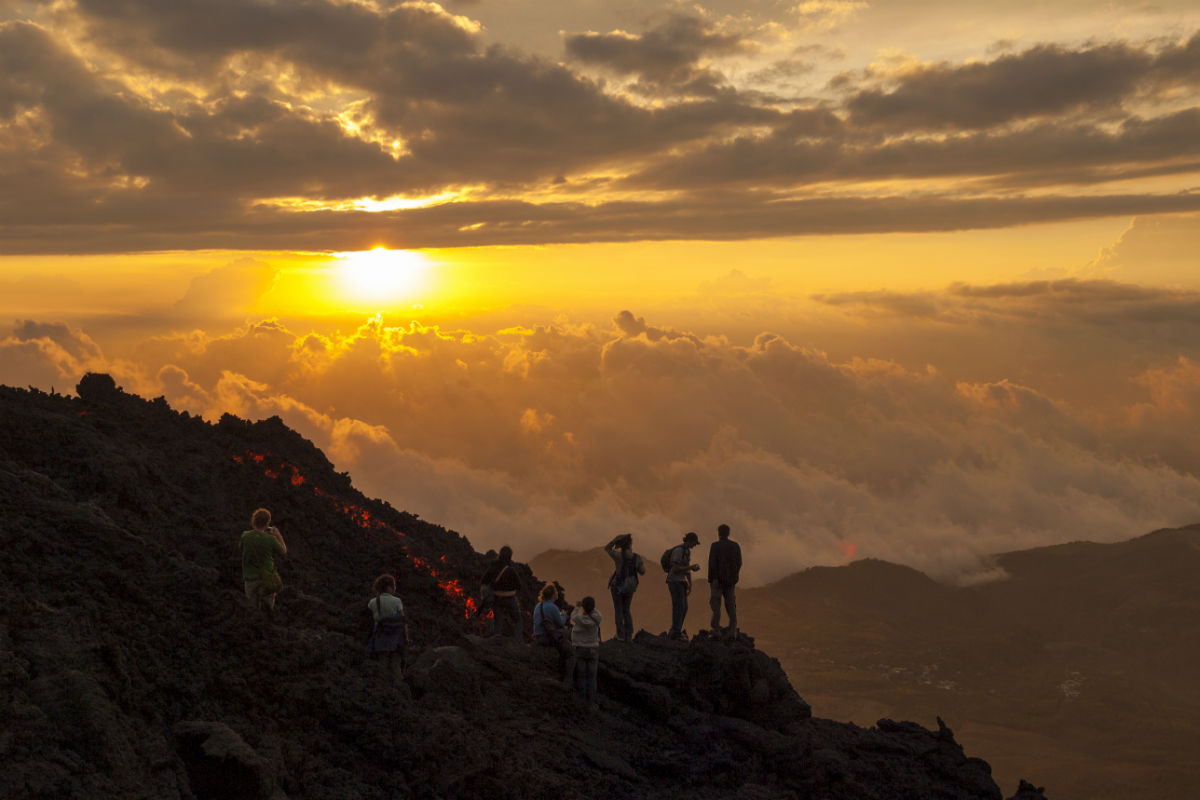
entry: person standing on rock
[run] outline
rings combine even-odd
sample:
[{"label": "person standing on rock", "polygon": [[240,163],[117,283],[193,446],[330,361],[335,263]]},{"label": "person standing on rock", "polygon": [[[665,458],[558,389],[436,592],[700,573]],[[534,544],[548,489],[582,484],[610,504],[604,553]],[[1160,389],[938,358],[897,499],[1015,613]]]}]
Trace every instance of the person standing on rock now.
[{"label": "person standing on rock", "polygon": [[730,539],[730,527],[726,524],[722,524],[718,526],[718,538],[710,547],[708,566],[708,581],[710,585],[710,606],[712,610],[711,629],[714,634],[720,633],[720,610],[723,599],[729,621],[728,635],[735,637],[737,633],[737,623],[735,589],[742,563],[740,547],[736,542]]},{"label": "person standing on rock", "polygon": [[279,529],[270,525],[272,515],[266,508],[258,508],[253,512],[251,520],[252,529],[243,532],[241,539],[242,565],[245,594],[255,609],[262,608],[269,614],[273,611],[277,594],[283,586],[274,561],[275,555],[286,556],[287,548]]},{"label": "person standing on rock", "polygon": [[511,625],[513,637],[523,642],[523,623],[517,594],[520,589],[520,580],[512,561],[513,550],[505,544],[500,550],[496,559],[484,574],[481,583],[486,587],[490,587],[494,596],[493,605],[493,615],[491,635],[497,635],[503,632],[505,620]]},{"label": "person standing on rock", "polygon": [[532,614],[534,643],[556,650],[558,675],[564,675],[570,647],[567,637],[567,618],[556,602],[558,598],[558,590],[554,583],[547,583],[539,594],[539,601]]},{"label": "person standing on rock", "polygon": [[690,563],[690,550],[700,543],[696,532],[688,532],[684,537],[682,543],[671,550],[669,560],[667,583],[672,605],[672,620],[669,638],[678,640],[686,637],[683,628],[688,608],[688,597],[691,587],[691,572],[700,570],[700,565]]},{"label": "person standing on rock", "polygon": [[594,708],[597,703],[597,684],[601,613],[595,610],[595,601],[593,597],[585,596],[571,617],[571,649],[568,659],[564,682],[569,685],[573,682],[577,690],[581,692],[586,703]]},{"label": "person standing on rock", "polygon": [[626,533],[616,537],[603,548],[615,565],[615,570],[608,583],[613,601],[615,614],[616,638],[621,641],[631,642],[634,634],[631,606],[633,595],[639,584],[639,575],[645,575],[645,568],[643,558],[632,551],[632,533]]},{"label": "person standing on rock", "polygon": [[396,582],[393,576],[385,574],[379,576],[374,583],[375,597],[368,602],[368,608],[371,612],[374,620],[374,628],[368,644],[368,652],[372,654],[383,654],[386,674],[390,675],[394,683],[398,685],[403,682],[404,659],[408,637],[408,632],[403,602],[396,594]]},{"label": "person standing on rock", "polygon": [[548,583],[542,589],[539,596],[540,600],[533,613],[533,637],[536,643],[552,647],[557,647],[564,637],[567,621],[561,610],[556,603],[558,593],[554,583]]}]

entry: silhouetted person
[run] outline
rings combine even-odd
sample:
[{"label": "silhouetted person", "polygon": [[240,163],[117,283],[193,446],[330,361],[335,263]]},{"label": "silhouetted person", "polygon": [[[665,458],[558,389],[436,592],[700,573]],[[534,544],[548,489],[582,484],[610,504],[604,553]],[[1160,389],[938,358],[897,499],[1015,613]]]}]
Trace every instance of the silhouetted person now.
[{"label": "silhouetted person", "polygon": [[556,603],[559,594],[554,584],[550,583],[544,586],[539,595],[539,602],[533,612],[533,639],[540,645],[557,647],[564,638],[567,621],[561,610]]},{"label": "silhouetted person", "polygon": [[533,637],[536,644],[555,649],[557,656],[557,674],[561,676],[565,675],[565,667],[569,656],[570,645],[567,634],[568,620],[557,602],[559,595],[558,589],[552,582],[544,586],[539,595],[539,602],[532,612]]},{"label": "silhouetted person", "polygon": [[383,574],[376,579],[373,586],[376,594],[367,604],[374,618],[374,629],[368,644],[368,652],[374,654],[383,654],[386,674],[390,675],[394,683],[399,685],[403,680],[404,662],[408,634],[403,602],[395,593],[396,581],[391,575]]},{"label": "silhouetted person", "polygon": [[519,602],[517,595],[520,588],[520,580],[512,561],[512,548],[506,545],[500,548],[497,558],[485,573],[481,581],[484,586],[490,587],[494,596],[493,605],[493,617],[491,635],[501,634],[506,624],[511,625],[512,635],[519,641],[523,641],[523,627]]},{"label": "silhouetted person", "polygon": [[245,593],[254,609],[262,608],[269,614],[273,611],[277,594],[283,585],[273,558],[277,555],[286,555],[287,547],[278,529],[270,525],[271,515],[267,509],[259,508],[254,511],[251,519],[252,529],[243,532],[241,539],[242,567]]},{"label": "silhouetted person", "polygon": [[671,639],[679,639],[684,637],[683,626],[688,608],[688,597],[691,587],[691,572],[699,570],[700,566],[691,564],[690,557],[691,548],[699,544],[699,538],[695,532],[687,532],[681,544],[672,549],[669,563],[670,567],[666,580],[672,604],[672,621],[669,635]]},{"label": "silhouetted person", "polygon": [[720,632],[720,610],[723,598],[729,620],[729,635],[737,636],[737,623],[735,589],[742,563],[740,546],[730,538],[730,527],[722,523],[718,528],[718,538],[710,547],[708,566],[708,581],[710,585],[710,605],[712,609],[711,628],[714,634]]},{"label": "silhouetted person", "polygon": [[585,701],[592,706],[596,706],[598,663],[600,640],[600,624],[602,618],[599,612],[595,610],[595,600],[590,595],[583,598],[571,618],[571,650],[568,658],[566,674],[564,679],[567,684],[574,682],[575,688],[582,693]]},{"label": "silhouetted person", "polygon": [[645,568],[643,558],[632,551],[632,533],[627,533],[616,537],[605,546],[604,550],[614,562],[615,570],[608,583],[613,601],[615,614],[616,636],[618,640],[629,642],[633,639],[634,629],[631,611],[631,603],[639,582],[639,575],[645,575]]}]

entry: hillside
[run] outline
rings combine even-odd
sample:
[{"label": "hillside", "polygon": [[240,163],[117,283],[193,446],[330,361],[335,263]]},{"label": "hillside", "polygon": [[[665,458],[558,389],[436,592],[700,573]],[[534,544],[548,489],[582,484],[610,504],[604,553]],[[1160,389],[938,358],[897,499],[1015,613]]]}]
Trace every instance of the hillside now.
[{"label": "hillside", "polygon": [[[606,642],[601,650],[600,709],[588,711],[556,681],[550,654],[511,641],[484,638],[473,598],[486,562],[464,537],[362,495],[312,445],[274,419],[253,424],[227,416],[215,425],[119,391],[108,377],[91,375],[72,397],[0,387],[0,508],[4,610],[0,619],[0,759],[0,798],[576,798],[899,798],[1002,798],[985,762],[965,755],[949,730],[881,720],[870,729],[815,718],[774,661],[745,636],[729,643],[698,636],[684,645],[643,633],[633,645]],[[270,507],[289,545],[276,619],[268,622],[248,609],[241,592],[236,542],[253,507]],[[394,688],[363,652],[370,580],[385,570],[398,576],[414,639],[405,684]],[[522,565],[526,608],[537,579]],[[1020,787],[1021,800],[1042,797],[1031,785]]]},{"label": "hillside", "polygon": [[[988,752],[1001,785],[1031,770],[1055,797],[1065,800],[1120,800],[1131,797],[1190,800],[1200,785],[1200,690],[1194,679],[1200,643],[1200,526],[1159,531],[1117,544],[1076,543],[998,555],[995,560],[1010,577],[968,589],[943,585],[908,567],[867,560],[835,568],[815,567],[767,586],[739,591],[740,626],[779,659],[792,681],[821,715],[865,724],[885,715],[927,721],[940,714],[970,748]],[[537,571],[601,593],[611,564],[601,551],[541,555],[530,562]],[[651,631],[664,630],[669,615],[660,574],[652,574],[634,602],[635,622]],[[688,622],[693,632],[707,626],[707,597],[698,592]],[[595,587],[584,582],[599,573]]]}]

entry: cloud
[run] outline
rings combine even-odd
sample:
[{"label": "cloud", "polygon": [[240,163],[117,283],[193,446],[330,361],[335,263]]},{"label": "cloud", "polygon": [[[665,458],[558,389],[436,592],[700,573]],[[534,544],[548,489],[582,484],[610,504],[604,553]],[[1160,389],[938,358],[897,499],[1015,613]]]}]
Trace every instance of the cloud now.
[{"label": "cloud", "polygon": [[1200,71],[1200,33],[1185,42],[1156,48],[1119,43],[1094,44],[1075,51],[1060,45],[1040,45],[1017,54],[1004,55],[990,62],[959,65],[944,63],[905,71],[894,79],[895,89],[863,89],[849,99],[846,106],[856,124],[925,129],[964,129],[985,128],[1023,119],[1058,115],[1095,106],[1118,107],[1124,101],[1134,99],[1135,93],[1168,90],[1193,84]]},{"label": "cloud", "polygon": [[[528,556],[548,547],[592,547],[613,530],[634,530],[649,553],[690,529],[709,532],[721,521],[732,524],[748,553],[748,581],[762,582],[815,563],[841,563],[851,545],[859,556],[886,558],[959,579],[986,572],[989,553],[1081,538],[1113,540],[1200,518],[1200,449],[1179,431],[1194,425],[1199,378],[1194,294],[1104,282],[1064,281],[981,286],[959,285],[913,298],[878,293],[820,297],[820,306],[874,329],[873,351],[926,335],[938,346],[919,350],[934,363],[912,365],[878,355],[837,357],[769,331],[745,343],[687,332],[623,310],[608,326],[555,324],[482,332],[412,324],[397,327],[376,316],[349,332],[307,330],[266,319],[218,336],[201,332],[152,338],[118,360],[107,356],[83,334],[60,325],[24,322],[4,343],[5,380],[72,386],[84,364],[125,364],[119,383],[212,419],[227,411],[252,418],[278,415],[327,452],[364,490],[465,533],[480,548],[510,543]],[[1151,323],[1156,307],[1178,310],[1174,321]]]},{"label": "cloud", "polygon": [[211,319],[215,316],[240,316],[255,304],[258,299],[273,286],[278,269],[266,263],[249,258],[242,258],[192,279],[184,295],[174,306],[175,311],[186,317]]},{"label": "cloud", "polygon": [[669,93],[712,95],[719,91],[724,80],[722,76],[702,63],[706,57],[737,54],[752,51],[754,46],[738,34],[718,30],[711,22],[696,16],[676,13],[640,35],[620,31],[601,33],[590,32],[565,36],[564,43],[568,57],[580,63],[603,68],[618,75],[640,77],[640,90],[648,94]]},{"label": "cloud", "polygon": [[[951,230],[1114,215],[1188,212],[1200,203],[1182,180],[1200,164],[1200,113],[1186,94],[1195,81],[1200,40],[1099,41],[1077,46],[1049,43],[981,62],[919,64],[849,76],[853,91],[800,100],[765,92],[796,73],[794,57],[765,72],[738,65],[771,38],[754,16],[664,12],[642,33],[575,33],[565,36],[566,64],[487,42],[480,24],[430,3],[264,3],[228,0],[214,4],[82,1],[48,6],[31,21],[0,21],[0,181],[23,191],[0,193],[0,243],[6,253],[90,253],[187,249],[356,250],[384,243],[397,247],[448,247],[499,244],[762,237],[890,231]],[[844,20],[862,4],[818,2],[795,7],[811,20]],[[399,198],[414,208],[370,214],[363,201]],[[823,62],[836,56],[801,45],[791,51]],[[599,70],[622,80],[604,82],[584,73]]]},{"label": "cloud", "polygon": [[1200,288],[1200,272],[1197,268],[1196,253],[1200,252],[1200,214],[1137,217],[1116,242],[1102,250],[1096,259],[1087,266],[1086,271],[1117,280],[1132,281],[1139,283],[1177,285]]},{"label": "cloud", "polygon": [[[1015,188],[1082,183],[1102,183],[1142,175],[1190,174],[1197,171],[1195,160],[1182,160],[1200,155],[1200,110],[1190,109],[1155,118],[1128,117],[1118,127],[1089,122],[1034,125],[1013,131],[964,134],[948,138],[900,138],[881,140],[852,131],[827,112],[792,112],[793,125],[764,134],[737,137],[655,165],[625,179],[628,186],[680,189],[733,185],[784,188],[805,181],[857,181],[888,178],[944,178],[971,179],[992,176],[987,185]],[[810,120],[809,131],[798,130],[795,121]]]}]

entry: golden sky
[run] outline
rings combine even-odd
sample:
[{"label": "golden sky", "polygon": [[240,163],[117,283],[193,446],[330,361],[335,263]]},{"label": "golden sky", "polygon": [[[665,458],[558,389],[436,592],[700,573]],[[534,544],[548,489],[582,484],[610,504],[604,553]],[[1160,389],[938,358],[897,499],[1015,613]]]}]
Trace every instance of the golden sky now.
[{"label": "golden sky", "polygon": [[466,532],[478,545],[588,546],[627,526],[656,541],[728,520],[749,547],[780,551],[754,579],[841,558],[842,545],[944,574],[985,574],[987,552],[1083,537],[1118,538],[1200,518],[1200,447],[1173,433],[1200,417],[1200,14],[1195,2],[943,2],[939,0],[713,0],[697,3],[638,0],[280,1],[0,0],[0,316],[0,382],[70,389],[84,369],[110,370],[128,388],[203,414],[283,415],[374,493]]}]

